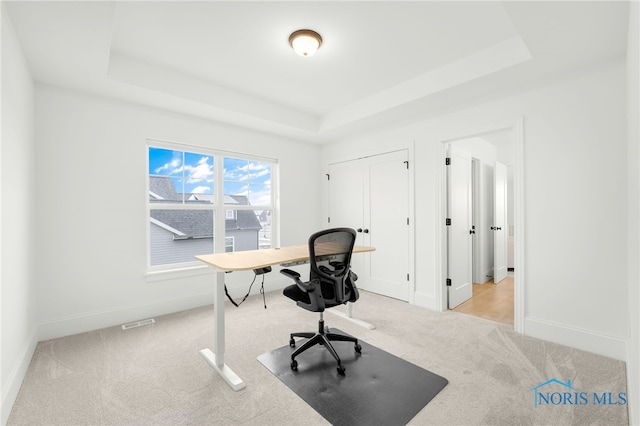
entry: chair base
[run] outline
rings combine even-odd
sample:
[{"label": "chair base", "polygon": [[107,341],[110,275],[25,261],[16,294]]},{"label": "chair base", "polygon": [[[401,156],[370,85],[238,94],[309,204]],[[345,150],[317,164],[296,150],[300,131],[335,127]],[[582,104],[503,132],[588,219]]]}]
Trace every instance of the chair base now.
[{"label": "chair base", "polygon": [[343,375],[345,374],[345,370],[341,363],[341,360],[335,349],[331,343],[331,341],[340,341],[351,342],[355,344],[354,348],[357,353],[361,353],[361,345],[359,345],[357,338],[350,336],[329,332],[329,328],[325,328],[323,319],[321,318],[319,322],[318,332],[305,332],[291,333],[289,342],[291,347],[295,347],[295,342],[294,337],[298,337],[307,338],[308,340],[301,346],[294,351],[291,356],[291,366],[292,370],[297,371],[297,362],[295,359],[298,355],[317,344],[323,345],[331,354],[336,360],[338,365],[337,370],[339,374]]}]

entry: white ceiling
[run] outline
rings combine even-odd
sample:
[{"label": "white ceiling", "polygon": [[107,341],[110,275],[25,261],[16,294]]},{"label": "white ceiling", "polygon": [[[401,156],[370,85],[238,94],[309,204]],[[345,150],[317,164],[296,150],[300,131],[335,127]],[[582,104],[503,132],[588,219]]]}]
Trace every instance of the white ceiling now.
[{"label": "white ceiling", "polygon": [[[386,1],[297,2],[197,1],[36,2],[4,1],[36,81],[118,98],[310,142],[321,143],[425,117],[443,110],[490,98],[626,55],[628,5],[625,1],[583,2]],[[315,56],[305,59],[294,54],[287,42],[290,32],[304,27],[320,32],[325,42]]]}]

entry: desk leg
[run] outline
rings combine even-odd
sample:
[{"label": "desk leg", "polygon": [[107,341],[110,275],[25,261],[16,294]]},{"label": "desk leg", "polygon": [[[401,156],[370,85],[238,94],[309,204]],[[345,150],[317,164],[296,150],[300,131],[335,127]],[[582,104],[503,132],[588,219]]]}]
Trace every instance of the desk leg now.
[{"label": "desk leg", "polygon": [[356,318],[353,318],[352,313],[352,303],[348,302],[346,303],[347,309],[347,313],[334,309],[330,309],[326,311],[344,318],[358,325],[368,329],[372,330],[376,328],[375,326],[371,324]]},{"label": "desk leg", "polygon": [[245,388],[245,384],[240,377],[235,374],[224,362],[225,342],[224,290],[224,272],[217,272],[216,277],[214,301],[214,335],[215,353],[207,348],[200,351],[200,353],[211,366],[215,369],[234,391],[238,391]]}]

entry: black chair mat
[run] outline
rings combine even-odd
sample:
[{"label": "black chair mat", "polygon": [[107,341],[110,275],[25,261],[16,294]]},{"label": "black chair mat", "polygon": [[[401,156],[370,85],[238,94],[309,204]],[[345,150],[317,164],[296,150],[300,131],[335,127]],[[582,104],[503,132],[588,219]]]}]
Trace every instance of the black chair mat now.
[{"label": "black chair mat", "polygon": [[[336,361],[323,346],[317,345],[298,356],[298,372],[290,369],[290,356],[294,349],[287,345],[259,356],[258,360],[278,378],[333,425],[403,425],[407,423],[448,384],[448,380],[360,340],[362,354],[355,354],[354,344],[349,342],[332,342],[341,359],[346,371],[344,376],[338,375]],[[340,333],[336,328],[331,330]]]}]

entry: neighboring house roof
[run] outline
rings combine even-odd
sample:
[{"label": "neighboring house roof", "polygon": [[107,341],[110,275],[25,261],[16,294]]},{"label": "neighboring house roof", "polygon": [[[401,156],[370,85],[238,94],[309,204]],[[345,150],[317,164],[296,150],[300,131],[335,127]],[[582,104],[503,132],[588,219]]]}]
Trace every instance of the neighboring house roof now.
[{"label": "neighboring house roof", "polygon": [[170,178],[166,176],[149,176],[149,189],[150,195],[152,200],[179,200],[180,198],[177,193],[174,185]]},{"label": "neighboring house roof", "polygon": [[[155,224],[173,233],[176,238],[209,238],[213,236],[213,210],[178,210],[152,209],[150,214]],[[182,194],[177,193],[174,186],[169,177],[150,176],[150,196],[152,201],[182,201]],[[235,219],[226,219],[225,224],[225,230],[261,230],[261,225],[254,212],[249,210],[237,210]],[[249,205],[248,197],[243,195],[224,195],[225,205]],[[184,198],[194,201],[210,202],[210,197],[197,194],[190,194]]]}]

